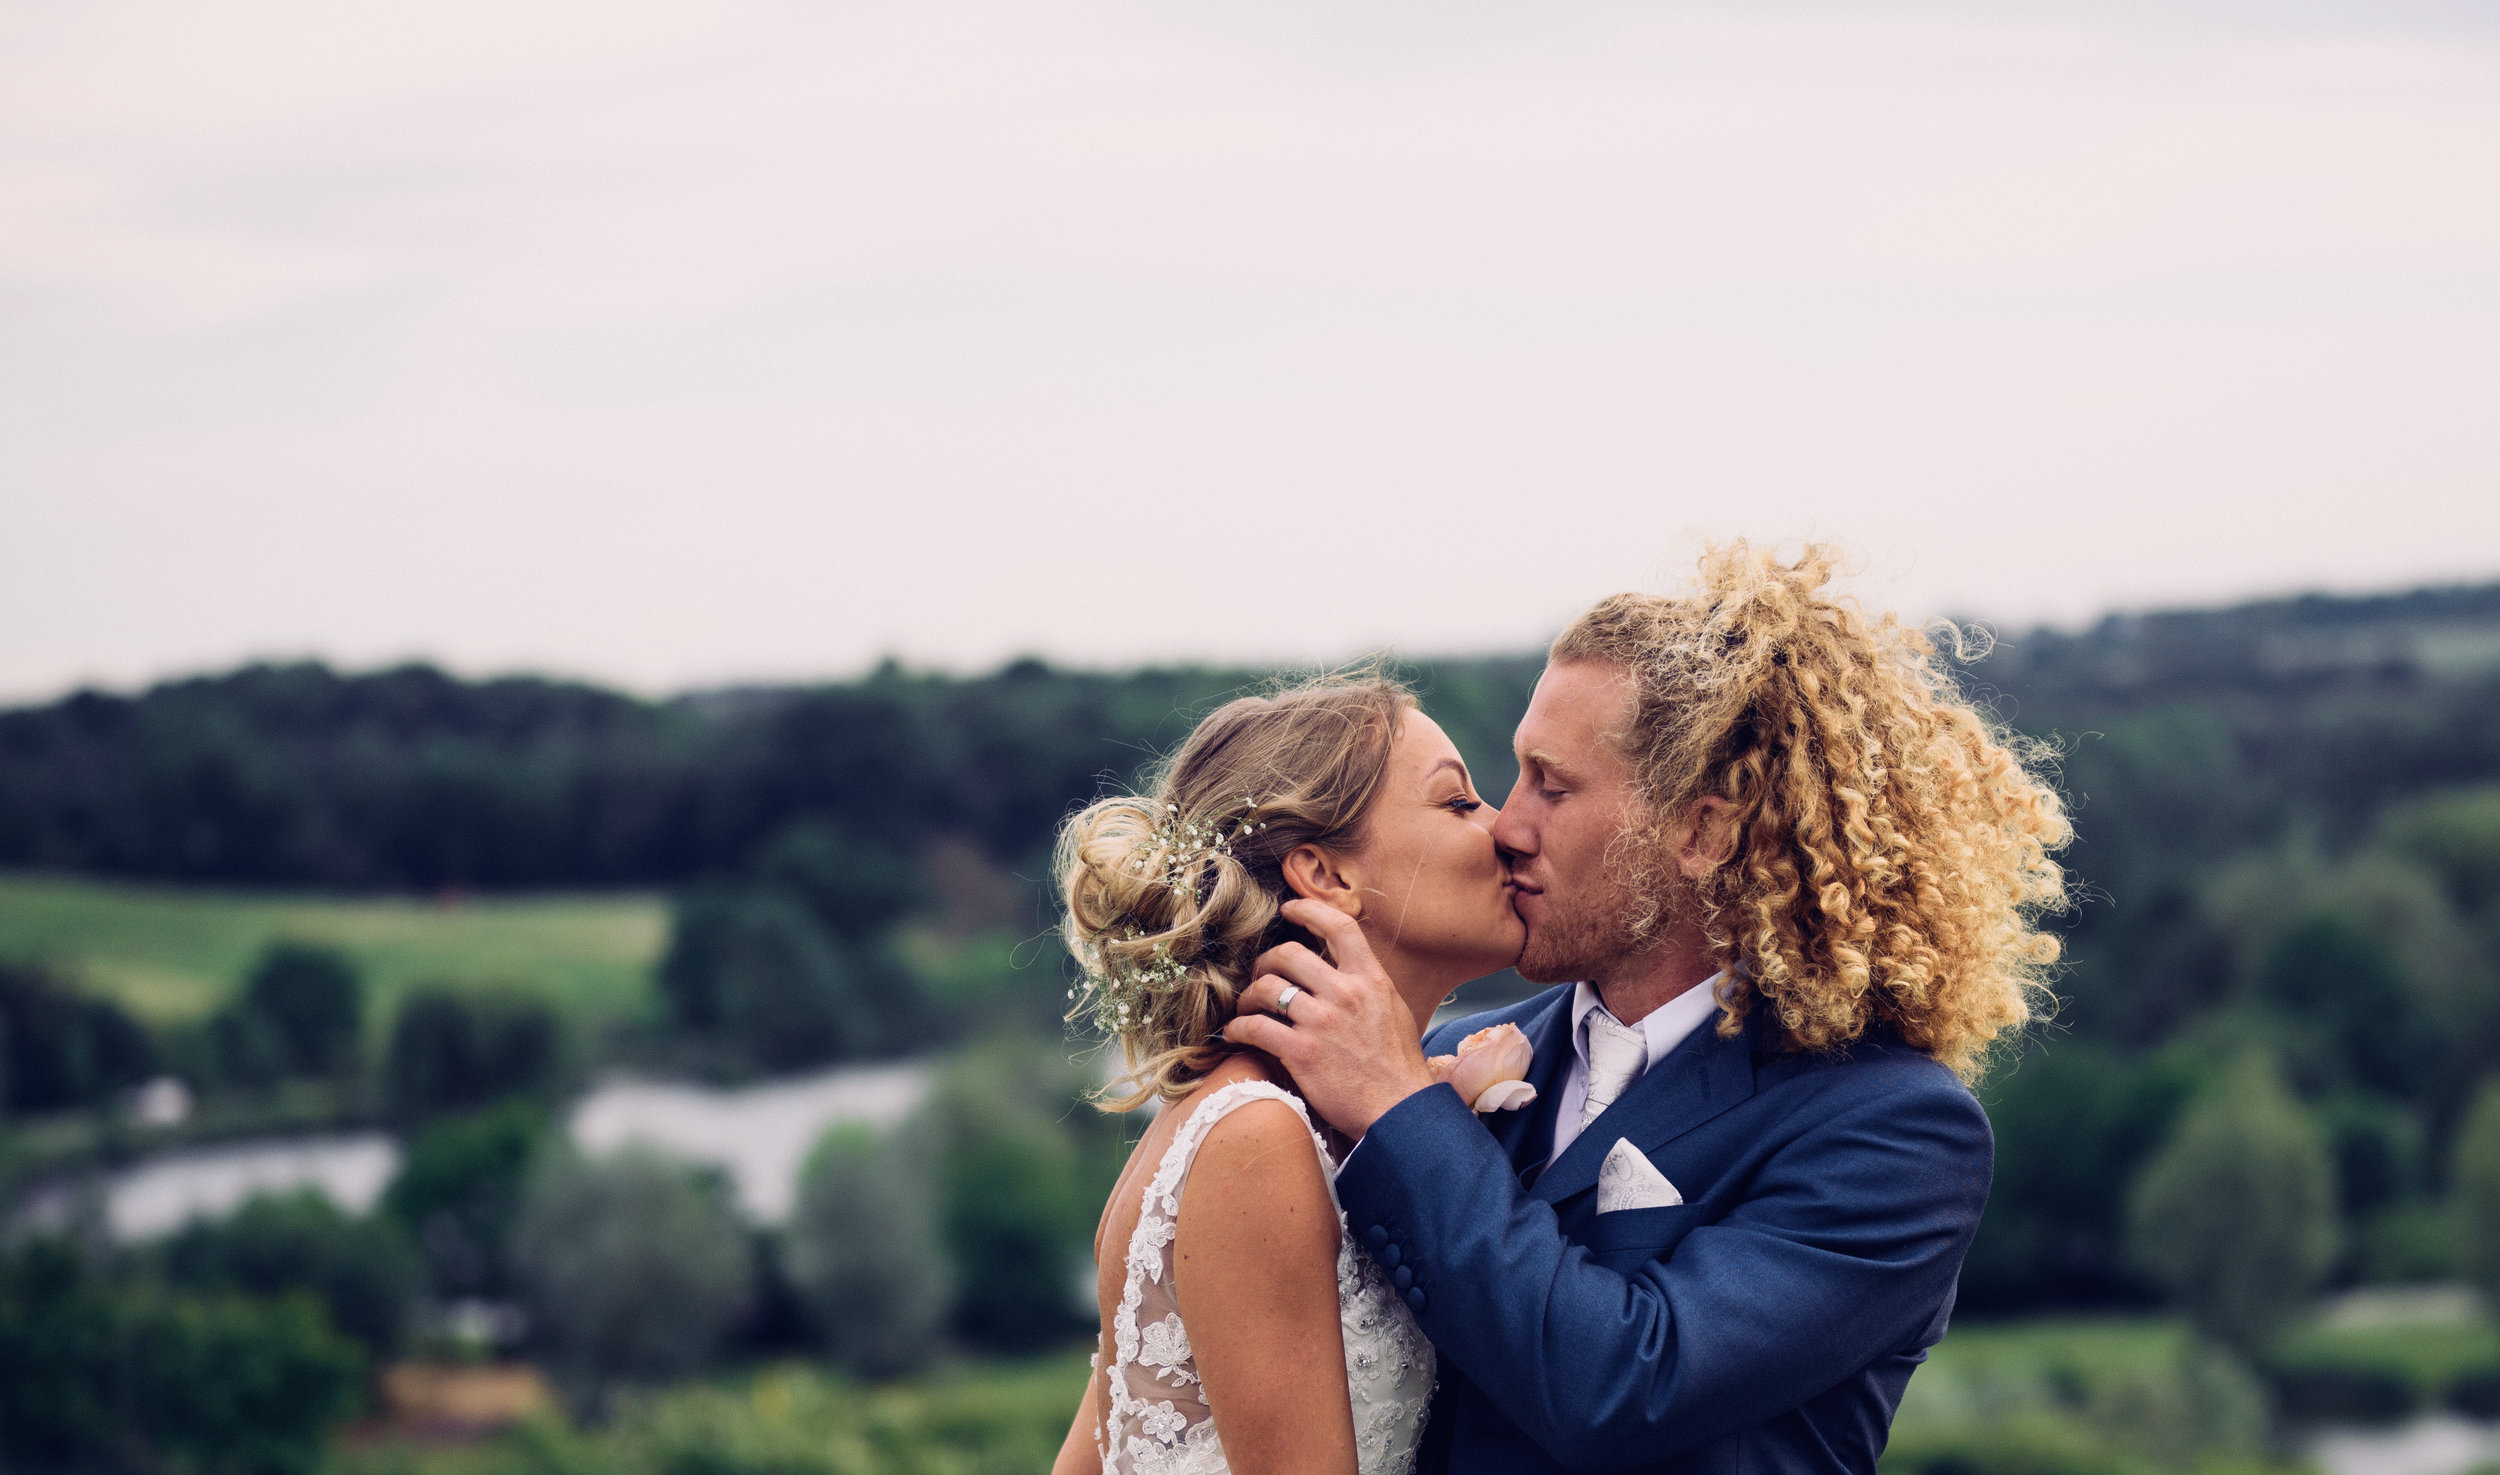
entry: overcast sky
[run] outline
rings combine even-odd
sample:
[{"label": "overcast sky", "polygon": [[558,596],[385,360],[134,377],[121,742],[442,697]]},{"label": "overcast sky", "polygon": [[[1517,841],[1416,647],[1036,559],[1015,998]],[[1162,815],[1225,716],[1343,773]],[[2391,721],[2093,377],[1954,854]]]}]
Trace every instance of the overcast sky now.
[{"label": "overcast sky", "polygon": [[0,697],[297,654],[579,674],[645,689],[855,672],[882,654],[967,669],[1027,651],[1081,663],[1521,648],[1604,591],[1669,581],[1702,537],[1832,537],[1858,550],[1870,599],[2019,623],[2298,590],[2500,578],[2500,28],[2466,4],[1629,3],[749,3],[745,0],[0,1]]}]

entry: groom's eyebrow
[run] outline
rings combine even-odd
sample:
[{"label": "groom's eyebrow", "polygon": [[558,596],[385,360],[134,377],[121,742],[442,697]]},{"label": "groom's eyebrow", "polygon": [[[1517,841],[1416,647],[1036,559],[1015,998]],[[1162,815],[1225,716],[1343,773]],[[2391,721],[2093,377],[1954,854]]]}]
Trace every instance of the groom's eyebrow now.
[{"label": "groom's eyebrow", "polygon": [[1573,776],[1573,771],[1569,766],[1558,761],[1550,754],[1541,749],[1531,748],[1526,750],[1522,756],[1526,762],[1535,764],[1549,773],[1566,778]]}]

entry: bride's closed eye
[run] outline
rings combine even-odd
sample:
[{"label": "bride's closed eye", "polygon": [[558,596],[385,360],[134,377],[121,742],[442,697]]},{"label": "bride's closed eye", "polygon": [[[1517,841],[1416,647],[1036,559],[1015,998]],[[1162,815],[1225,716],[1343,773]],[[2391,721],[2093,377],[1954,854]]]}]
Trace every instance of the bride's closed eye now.
[{"label": "bride's closed eye", "polygon": [[1482,801],[1463,793],[1443,802],[1441,806],[1461,815],[1472,814],[1483,807]]}]

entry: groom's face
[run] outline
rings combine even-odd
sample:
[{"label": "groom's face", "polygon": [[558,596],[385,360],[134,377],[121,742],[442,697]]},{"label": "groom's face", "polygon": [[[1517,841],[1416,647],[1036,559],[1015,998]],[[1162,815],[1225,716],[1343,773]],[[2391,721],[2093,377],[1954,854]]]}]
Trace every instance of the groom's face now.
[{"label": "groom's face", "polygon": [[1517,970],[1534,982],[1603,981],[1611,965],[1630,955],[1637,945],[1628,925],[1638,899],[1607,862],[1609,847],[1639,813],[1640,802],[1618,739],[1631,717],[1632,691],[1621,670],[1604,662],[1574,662],[1547,667],[1514,738],[1520,776],[1491,835],[1510,860],[1517,889],[1514,902],[1528,934]]}]

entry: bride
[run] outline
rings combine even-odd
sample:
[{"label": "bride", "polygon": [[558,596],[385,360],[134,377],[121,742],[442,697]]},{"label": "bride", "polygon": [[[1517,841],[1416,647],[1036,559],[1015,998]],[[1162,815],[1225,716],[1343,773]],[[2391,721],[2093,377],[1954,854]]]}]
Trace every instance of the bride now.
[{"label": "bride", "polygon": [[1516,961],[1525,937],[1490,830],[1498,813],[1478,796],[1455,746],[1400,685],[1379,676],[1335,677],[1225,705],[1202,722],[1144,795],[1101,800],[1068,822],[1059,845],[1065,940],[1087,974],[1078,1005],[1120,1043],[1129,1071],[1104,1103],[1112,1111],[1161,1105],[1106,1205],[1095,1243],[1103,1334],[1086,1394],[1054,1466],[1054,1475],[1240,1471],[1365,1475],[1412,1471],[1434,1385],[1435,1358],[1386,1272],[1349,1237],[1334,1196],[1332,1148],[1274,1059],[1226,1045],[1221,1034],[1262,950],[1299,934],[1278,912],[1295,895],[1324,901],[1355,917],[1412,1012],[1418,1034],[1452,988]]}]

